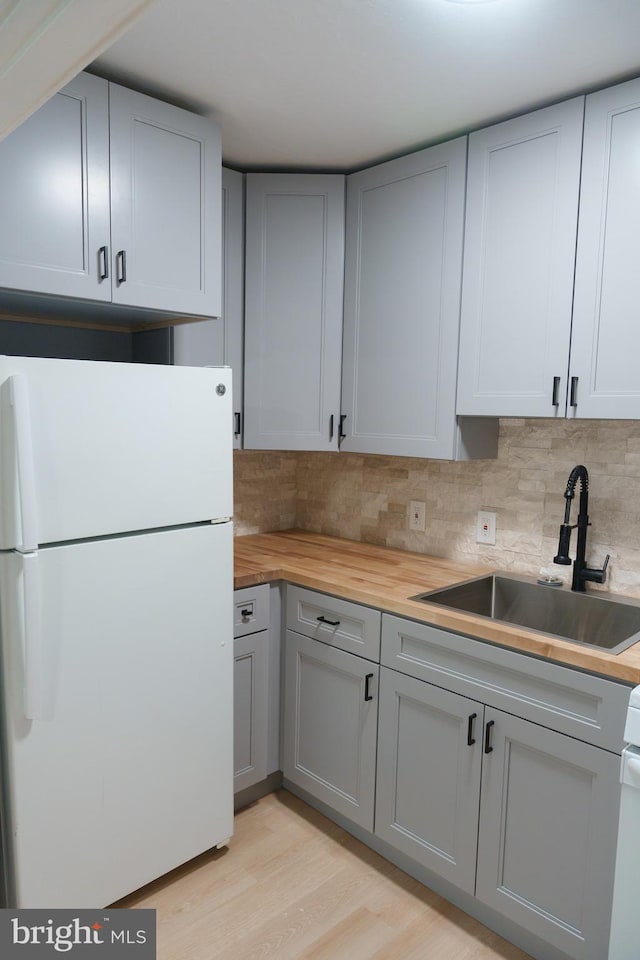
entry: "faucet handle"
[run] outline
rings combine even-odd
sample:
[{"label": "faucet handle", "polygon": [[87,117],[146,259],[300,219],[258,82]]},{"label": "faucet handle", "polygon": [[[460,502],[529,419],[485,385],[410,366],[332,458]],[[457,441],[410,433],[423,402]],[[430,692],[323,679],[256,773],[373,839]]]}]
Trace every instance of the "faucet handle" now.
[{"label": "faucet handle", "polygon": [[585,568],[582,573],[583,579],[592,582],[601,584],[605,583],[610,555],[607,554],[603,563],[603,567],[599,569]]}]

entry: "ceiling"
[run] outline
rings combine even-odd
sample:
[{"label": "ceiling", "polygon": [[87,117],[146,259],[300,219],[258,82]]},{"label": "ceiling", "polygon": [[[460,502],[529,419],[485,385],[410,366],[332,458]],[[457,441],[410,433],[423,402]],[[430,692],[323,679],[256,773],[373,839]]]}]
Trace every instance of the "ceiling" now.
[{"label": "ceiling", "polygon": [[90,66],[90,70],[212,117],[222,124],[224,162],[242,169],[317,169],[347,171],[357,169],[545,104],[640,74],[640,0],[487,0],[470,4],[449,0],[155,0],[137,23]]}]

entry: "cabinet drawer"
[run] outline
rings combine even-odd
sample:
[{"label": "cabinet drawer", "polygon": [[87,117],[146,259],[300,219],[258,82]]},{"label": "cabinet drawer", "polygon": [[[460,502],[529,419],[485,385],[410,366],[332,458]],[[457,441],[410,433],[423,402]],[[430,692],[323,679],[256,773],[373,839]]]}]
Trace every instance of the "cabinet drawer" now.
[{"label": "cabinet drawer", "polygon": [[617,753],[621,753],[625,720],[631,687],[427,625],[385,614],[382,625],[381,663],[391,668],[427,681],[576,738]]},{"label": "cabinet drawer", "polygon": [[269,584],[264,584],[257,586],[239,589],[234,592],[234,637],[239,637],[269,628]]},{"label": "cabinet drawer", "polygon": [[380,654],[381,613],[374,609],[302,588],[288,585],[286,591],[286,626],[300,634],[316,639],[335,647],[378,662]]}]

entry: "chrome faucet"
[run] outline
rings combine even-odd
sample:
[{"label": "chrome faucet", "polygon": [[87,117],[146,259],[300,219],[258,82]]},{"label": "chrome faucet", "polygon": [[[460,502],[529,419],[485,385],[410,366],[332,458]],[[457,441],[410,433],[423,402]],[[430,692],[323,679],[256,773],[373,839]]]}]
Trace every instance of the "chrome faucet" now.
[{"label": "chrome faucet", "polygon": [[[558,552],[554,559],[554,563],[564,565],[570,565],[569,549],[572,530],[577,527],[578,531],[577,537],[576,556],[573,564],[572,591],[585,591],[585,583],[589,581],[602,584],[606,579],[606,574],[609,558],[608,553],[601,569],[589,568],[585,560],[587,528],[590,524],[588,514],[588,488],[589,482],[588,471],[584,465],[577,465],[571,470],[564,495],[566,502],[564,520],[560,527]],[[575,489],[578,479],[580,483],[579,513],[576,524],[572,526],[569,522],[572,501],[575,495]]]}]

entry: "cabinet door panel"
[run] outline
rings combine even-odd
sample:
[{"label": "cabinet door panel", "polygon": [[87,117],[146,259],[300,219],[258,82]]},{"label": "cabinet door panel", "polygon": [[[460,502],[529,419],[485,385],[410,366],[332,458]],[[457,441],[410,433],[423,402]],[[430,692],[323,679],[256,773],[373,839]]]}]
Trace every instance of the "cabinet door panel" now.
[{"label": "cabinet door panel", "polygon": [[[474,133],[469,136],[469,150],[457,413],[463,415],[522,416],[564,416],[565,409],[567,361],[570,337],[584,98],[579,98]],[[554,399],[554,377],[559,379]]]},{"label": "cabinet door panel", "polygon": [[[481,761],[483,705],[382,667],[381,674],[375,829],[377,835],[422,864],[468,892],[474,893]],[[475,742],[468,744],[469,733]]]},{"label": "cabinet door panel", "polygon": [[283,768],[284,776],[333,808],[366,829],[372,830],[374,805],[378,667],[370,662],[287,630],[285,660],[284,761]]},{"label": "cabinet door panel", "polygon": [[109,199],[108,83],[91,75],[81,74],[50,100],[1,144],[0,155],[0,286],[53,294],[104,300],[111,300],[111,283],[109,279],[99,280],[99,248],[105,246],[104,256],[108,259],[110,239]]},{"label": "cabinet door panel", "polygon": [[352,175],[347,180],[347,226],[342,413],[346,415],[346,438],[340,447],[347,451],[412,456],[453,458],[455,438],[455,397],[466,153],[465,137]]},{"label": "cabinet door panel", "polygon": [[[220,227],[221,195],[220,138],[218,128],[210,121],[114,84],[109,84],[110,108],[111,192],[113,252],[113,302],[197,315],[221,316],[221,232]],[[126,280],[124,276],[120,251],[126,255]]]},{"label": "cabinet door panel", "polygon": [[576,405],[568,409],[571,416],[599,418],[640,418],[640,378],[638,374],[638,302],[640,298],[640,278],[637,254],[637,226],[640,219],[640,187],[637,158],[640,147],[640,81],[636,80],[587,96],[576,275],[574,315],[571,354],[571,375],[578,377]]},{"label": "cabinet door panel", "polygon": [[268,657],[269,647],[268,630],[236,638],[234,642],[234,793],[267,778],[268,689]]},{"label": "cabinet door panel", "polygon": [[245,444],[246,448],[325,450],[337,449],[342,321],[344,226],[344,177],[335,175],[251,175],[247,176],[246,218],[245,361]]},{"label": "cabinet door panel", "polygon": [[568,954],[581,960],[599,960],[607,955],[620,788],[618,780],[620,757],[487,707],[485,721],[495,723],[491,730],[492,752],[483,756],[483,763],[476,895],[484,902]]}]

